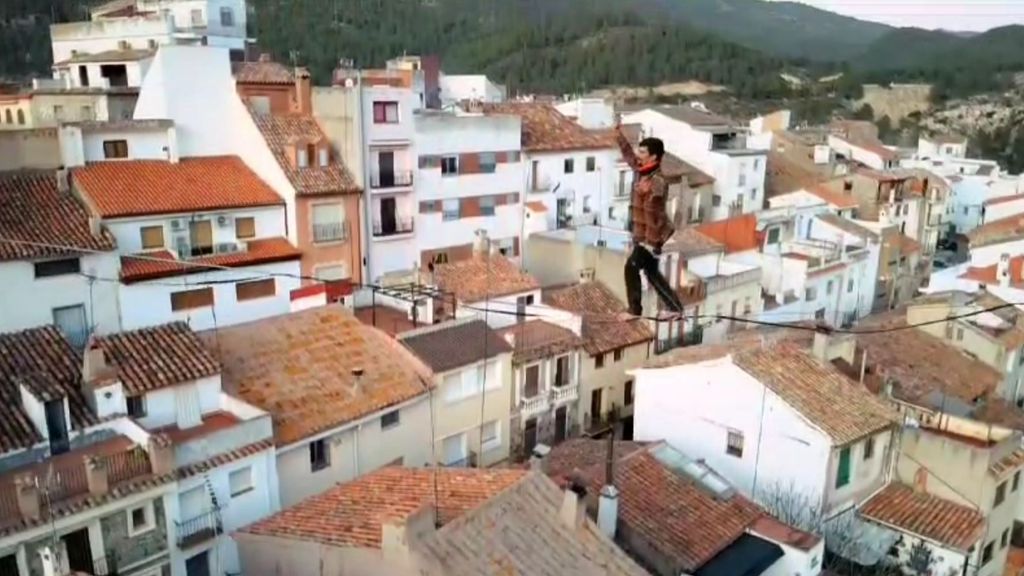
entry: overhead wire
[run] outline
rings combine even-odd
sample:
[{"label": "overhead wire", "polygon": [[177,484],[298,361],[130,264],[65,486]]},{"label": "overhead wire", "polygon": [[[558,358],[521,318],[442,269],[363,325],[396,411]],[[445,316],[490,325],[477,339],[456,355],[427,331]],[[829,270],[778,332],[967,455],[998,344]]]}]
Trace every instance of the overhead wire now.
[{"label": "overhead wire", "polygon": [[[957,320],[1024,305],[1024,302],[1010,302],[999,305],[982,308],[929,321],[863,329],[836,328],[823,323],[812,325],[802,322],[776,322],[729,315],[711,314],[699,314],[686,317],[729,321],[758,326],[816,332],[843,334],[876,334],[900,331]],[[326,283],[332,281],[309,275],[247,268],[246,272],[256,276],[242,280],[234,279],[191,280],[190,285],[211,285],[233,283],[278,277]],[[141,254],[131,254],[129,258],[166,264],[170,263],[185,268],[195,268],[199,271],[223,271],[240,272],[239,268],[210,263],[194,262],[186,260],[174,260]],[[69,254],[108,254],[107,251],[50,243],[12,239],[0,237],[0,243],[4,243],[45,248]],[[663,322],[671,319],[663,316],[634,316],[625,320],[617,314],[584,312],[575,314],[589,318],[587,322],[596,323],[620,324],[624,321],[641,320]],[[544,314],[496,309],[489,305],[482,307],[469,304],[460,304],[462,308],[482,312],[528,318],[542,319],[550,316]],[[354,287],[378,290],[395,290],[399,288],[351,282]],[[125,284],[122,279],[112,279],[82,273],[84,277]],[[570,311],[541,304],[533,304],[533,308],[547,309],[564,313]],[[180,287],[184,284],[162,283],[169,286]],[[148,284],[154,281],[145,280]]]}]

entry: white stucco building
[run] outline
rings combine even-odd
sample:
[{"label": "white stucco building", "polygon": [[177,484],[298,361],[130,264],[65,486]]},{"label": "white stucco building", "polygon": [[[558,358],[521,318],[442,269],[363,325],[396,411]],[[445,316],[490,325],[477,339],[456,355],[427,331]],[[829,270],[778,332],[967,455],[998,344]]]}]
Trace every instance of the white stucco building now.
[{"label": "white stucco building", "polygon": [[660,106],[622,113],[622,122],[642,124],[643,137],[657,137],[664,141],[666,150],[711,176],[715,179],[711,204],[704,221],[722,220],[731,216],[755,212],[763,207],[765,197],[764,188],[767,159],[767,150],[750,148],[747,144],[747,128],[736,127],[730,120],[709,113],[695,106]]},{"label": "white stucco building", "polygon": [[504,101],[507,97],[507,90],[504,86],[494,82],[484,75],[452,75],[441,73],[439,79],[441,104],[446,107],[466,101],[473,101],[494,103]]}]

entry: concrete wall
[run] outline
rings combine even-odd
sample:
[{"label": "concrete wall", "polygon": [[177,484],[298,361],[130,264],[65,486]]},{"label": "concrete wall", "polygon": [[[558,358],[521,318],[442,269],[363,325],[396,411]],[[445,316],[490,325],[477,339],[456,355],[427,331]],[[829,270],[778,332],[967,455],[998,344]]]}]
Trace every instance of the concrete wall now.
[{"label": "concrete wall", "polygon": [[759,576],[817,576],[821,574],[825,551],[825,543],[823,538],[813,547],[809,550],[805,550],[791,546],[783,542],[775,540],[768,536],[749,529],[748,532],[775,543],[783,550],[784,555]]},{"label": "concrete wall", "polygon": [[[483,361],[434,376],[436,387],[433,401],[434,409],[434,462],[445,464],[444,439],[459,435],[463,435],[464,454],[476,453],[478,458],[477,465],[488,466],[508,459],[510,439],[509,417],[512,411],[511,401],[513,389],[511,354],[506,353],[494,357],[488,363],[485,383],[475,383],[484,391],[468,396],[460,395],[464,381],[475,382],[480,378]],[[498,441],[488,445],[481,445],[481,425],[492,422],[498,422]]]},{"label": "concrete wall", "polygon": [[[391,407],[358,421],[286,446],[278,446],[277,467],[281,492],[280,499],[282,507],[287,507],[338,484],[399,460],[406,466],[416,467],[428,464],[431,460],[431,427],[430,398],[425,394],[399,406]],[[328,439],[330,467],[314,472],[310,469],[309,442],[320,438]],[[400,408],[400,424],[392,428],[381,430],[380,415]]]},{"label": "concrete wall", "polygon": [[[588,418],[601,417],[614,406],[619,410],[620,418],[632,414],[632,403],[626,406],[625,383],[634,379],[628,372],[640,367],[652,353],[653,342],[634,345],[623,349],[620,360],[616,361],[611,351],[603,355],[603,367],[597,368],[595,357],[583,352],[581,356],[580,398],[577,418],[580,425],[585,424]],[[601,399],[600,412],[592,415],[592,394],[597,390],[601,390]]]},{"label": "concrete wall", "polygon": [[[548,230],[558,228],[558,209],[559,199],[566,205],[564,215],[571,216],[576,225],[593,224],[598,214],[606,211],[618,180],[618,149],[609,149],[538,153],[525,153],[523,165],[527,201],[540,202],[545,205]],[[587,161],[590,156],[594,158],[595,169],[591,172],[586,171]],[[573,172],[566,174],[565,169],[566,159],[573,159]]]},{"label": "concrete wall", "polygon": [[129,159],[167,160],[169,156],[169,147],[173,145],[168,138],[168,132],[165,128],[145,131],[90,131],[82,134],[82,142],[84,150],[84,161],[89,162],[102,161],[106,159],[104,152],[104,142],[112,140],[127,140]]},{"label": "concrete wall", "polygon": [[465,100],[478,100],[484,102],[503,102],[507,95],[504,87],[496,84],[483,75],[453,75],[441,74],[439,81],[441,92],[440,97],[444,105],[453,104]]},{"label": "concrete wall", "polygon": [[422,572],[388,562],[380,549],[362,548],[342,548],[289,539],[277,538],[240,533],[236,535],[242,560],[242,573],[247,574],[256,574],[300,576],[321,576],[325,574],[352,576],[377,576],[383,573],[396,576],[416,576]]},{"label": "concrete wall", "polygon": [[[212,220],[213,243],[233,243],[241,241],[237,238],[234,222],[234,218],[251,217],[255,219],[256,238],[272,238],[285,236],[284,221],[284,209],[280,206],[272,206],[246,209],[189,214],[169,214],[108,220],[105,224],[116,239],[120,253],[127,254],[142,252],[141,227],[161,225],[164,229],[165,250],[175,251],[174,231],[171,226],[171,220],[182,220],[186,222],[184,229],[187,237],[187,222],[191,220]],[[231,217],[233,222],[223,227],[217,223],[217,216],[225,215]]]},{"label": "concrete wall", "polygon": [[61,164],[58,138],[56,129],[0,130],[0,171],[27,169],[57,169]]}]

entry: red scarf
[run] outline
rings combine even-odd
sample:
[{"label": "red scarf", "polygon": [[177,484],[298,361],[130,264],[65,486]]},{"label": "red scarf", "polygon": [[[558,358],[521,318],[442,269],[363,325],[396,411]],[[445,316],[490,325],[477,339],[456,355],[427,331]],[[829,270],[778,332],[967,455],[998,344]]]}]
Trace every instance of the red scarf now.
[{"label": "red scarf", "polygon": [[660,165],[660,162],[655,158],[646,164],[640,166],[638,170],[641,176],[647,176],[654,172]]}]

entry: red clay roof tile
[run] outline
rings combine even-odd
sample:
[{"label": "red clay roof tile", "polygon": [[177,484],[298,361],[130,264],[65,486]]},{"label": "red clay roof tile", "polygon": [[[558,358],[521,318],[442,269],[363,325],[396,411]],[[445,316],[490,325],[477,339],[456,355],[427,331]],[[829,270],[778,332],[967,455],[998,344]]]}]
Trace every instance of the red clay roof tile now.
[{"label": "red clay roof tile", "polygon": [[361,192],[352,175],[336,155],[331,150],[327,166],[320,166],[318,156],[309,157],[307,168],[298,168],[289,157],[290,146],[296,143],[314,143],[326,141],[326,137],[313,115],[293,114],[280,115],[262,114],[252,112],[253,119],[278,163],[300,195],[326,195]]},{"label": "red clay roof tile", "polygon": [[949,546],[961,551],[965,551],[976,543],[983,535],[986,521],[984,515],[975,510],[901,484],[894,483],[887,486],[864,504],[858,512],[861,516]]},{"label": "red clay roof tile", "polygon": [[727,253],[739,252],[759,249],[760,243],[757,233],[757,216],[752,214],[745,215],[718,221],[701,224],[695,227],[697,231],[721,244],[725,245]]},{"label": "red clay roof tile", "polygon": [[441,290],[452,293],[460,301],[466,303],[480,302],[488,296],[493,297],[505,296],[522,292],[529,292],[539,288],[539,282],[527,273],[521,270],[505,256],[484,254],[451,263],[435,265],[434,280]]},{"label": "red clay roof tile", "polygon": [[197,335],[183,321],[119,333],[98,338],[96,342],[104,351],[108,364],[115,368],[122,383],[129,392],[138,394],[201,379],[218,374],[220,370],[218,363]]},{"label": "red clay roof tile", "polygon": [[517,115],[522,118],[522,146],[524,151],[538,152],[581,150],[609,148],[613,149],[618,148],[610,135],[602,132],[587,130],[561,113],[553,105],[542,103],[504,102],[506,103],[483,103],[484,112],[491,114],[508,114]]},{"label": "red clay roof tile", "polygon": [[602,283],[595,280],[544,293],[544,301],[555,307],[570,311],[582,316],[582,333],[585,351],[592,356],[654,340],[654,335],[644,322],[622,322],[617,320],[617,315],[626,311],[626,306]]},{"label": "red clay roof tile", "polygon": [[301,259],[301,252],[285,238],[268,238],[246,242],[246,250],[232,253],[195,258],[184,261],[179,260],[170,251],[164,250],[134,255],[129,255],[121,257],[121,280],[127,284],[206,271],[220,267],[243,267]]}]

